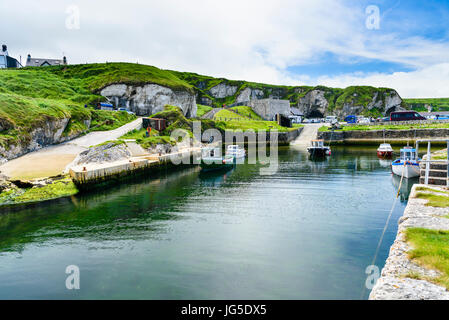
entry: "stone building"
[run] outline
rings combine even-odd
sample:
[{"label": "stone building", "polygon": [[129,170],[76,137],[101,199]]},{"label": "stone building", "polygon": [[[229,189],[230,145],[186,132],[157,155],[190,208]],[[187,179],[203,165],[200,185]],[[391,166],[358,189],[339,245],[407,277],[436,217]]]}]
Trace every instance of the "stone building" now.
[{"label": "stone building", "polygon": [[290,115],[290,100],[282,100],[267,98],[269,99],[251,100],[248,105],[260,116],[265,120],[271,121],[275,119],[275,114],[281,114],[287,117]]},{"label": "stone building", "polygon": [[28,54],[26,64],[27,67],[41,67],[46,66],[63,65],[67,65],[67,59],[64,55],[63,59],[57,59],[37,58],[32,58],[30,54]]}]

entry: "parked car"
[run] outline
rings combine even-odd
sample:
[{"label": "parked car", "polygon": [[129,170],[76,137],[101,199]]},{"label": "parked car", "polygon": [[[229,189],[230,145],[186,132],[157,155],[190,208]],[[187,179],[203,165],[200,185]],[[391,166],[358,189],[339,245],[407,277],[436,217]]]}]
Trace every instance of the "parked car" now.
[{"label": "parked car", "polygon": [[358,121],[359,124],[368,124],[370,123],[370,119],[368,118],[359,118]]},{"label": "parked car", "polygon": [[348,123],[357,123],[357,117],[354,115],[350,115],[346,117],[345,117],[344,121]]},{"label": "parked car", "polygon": [[333,123],[338,123],[338,120],[336,116],[326,116],[325,121],[326,123],[335,124]]},{"label": "parked car", "polygon": [[413,111],[399,111],[397,112],[392,112],[390,116],[390,121],[412,121],[421,120],[425,120],[427,119],[418,113],[419,112]]}]

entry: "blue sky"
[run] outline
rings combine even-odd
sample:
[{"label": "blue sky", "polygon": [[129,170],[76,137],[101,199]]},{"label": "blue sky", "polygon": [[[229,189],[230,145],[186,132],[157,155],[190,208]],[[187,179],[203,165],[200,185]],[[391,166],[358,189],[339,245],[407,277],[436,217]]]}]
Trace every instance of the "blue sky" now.
[{"label": "blue sky", "polygon": [[[375,43],[377,38],[394,34],[396,37],[404,39],[418,37],[436,42],[449,43],[449,1],[421,1],[415,0],[387,1],[358,1],[356,7],[362,13],[369,4],[378,6],[380,13],[380,28],[376,30],[363,29],[363,34]],[[400,62],[390,61],[387,56],[378,59],[343,53],[338,54],[331,51],[318,52],[312,62],[288,66],[287,71],[294,75],[306,75],[312,78],[323,76],[331,77],[351,73],[366,73],[381,72],[389,74],[396,72],[410,72],[418,69],[412,62]],[[359,16],[360,25],[364,26],[366,15]],[[346,3],[356,3],[354,0]]]},{"label": "blue sky", "polygon": [[[166,69],[195,72],[218,77],[286,85],[326,85],[336,87],[355,85],[367,85],[395,88],[402,97],[449,97],[449,1],[387,0],[353,1],[347,0],[233,0],[221,1],[199,0],[127,0],[126,4],[104,0],[24,0],[20,6],[12,6],[6,1],[0,2],[0,27],[3,43],[7,43],[11,55],[18,57],[30,54],[34,57],[61,58],[65,53],[70,63],[120,61],[144,63]],[[366,25],[367,16],[366,9],[370,6],[378,7],[380,18],[378,30],[368,29]]]}]

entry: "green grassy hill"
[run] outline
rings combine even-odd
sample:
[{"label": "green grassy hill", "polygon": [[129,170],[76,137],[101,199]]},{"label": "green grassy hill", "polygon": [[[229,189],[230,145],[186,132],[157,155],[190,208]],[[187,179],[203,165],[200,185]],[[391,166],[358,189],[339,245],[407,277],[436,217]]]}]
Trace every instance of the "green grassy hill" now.
[{"label": "green grassy hill", "polygon": [[[14,141],[25,141],[32,130],[41,126],[43,122],[53,119],[71,118],[64,134],[75,134],[86,130],[85,120],[93,120],[96,129],[101,129],[104,121],[104,128],[108,129],[127,120],[124,115],[118,116],[94,111],[85,107],[106,99],[98,94],[102,88],[113,83],[140,84],[152,83],[178,90],[193,92],[197,93],[198,103],[203,98],[209,98],[214,106],[219,106],[233,104],[240,93],[247,88],[259,90],[259,97],[266,98],[270,96],[290,100],[291,105],[297,105],[298,101],[312,90],[321,90],[329,103],[328,110],[341,109],[346,102],[364,105],[369,103],[376,92],[387,94],[393,89],[356,86],[344,89],[319,86],[290,86],[274,85],[236,80],[231,80],[200,75],[193,73],[164,70],[151,66],[128,63],[102,63],[100,64],[90,64],[0,70],[0,144],[6,147]],[[220,99],[210,96],[210,89],[221,83],[238,87],[235,94]],[[236,107],[235,111],[239,112],[244,118],[252,112],[244,107]],[[200,113],[211,109],[207,106],[200,106]]]},{"label": "green grassy hill", "polygon": [[[209,99],[214,107],[221,107],[224,105],[233,105],[240,93],[247,88],[256,89],[263,92],[263,98],[267,98],[271,96],[281,99],[286,99],[290,101],[291,106],[297,106],[300,99],[304,97],[310,92],[314,90],[324,91],[324,96],[328,103],[328,111],[332,111],[342,109],[345,103],[351,103],[355,105],[361,105],[366,107],[372,100],[377,92],[377,99],[382,100],[396,90],[389,88],[377,88],[369,86],[353,86],[345,88],[332,88],[324,86],[290,86],[274,85],[237,80],[230,80],[223,78],[216,78],[197,74],[195,73],[171,71],[181,79],[192,85],[197,92],[198,102],[203,98]],[[235,94],[222,98],[216,98],[211,95],[210,90],[221,83],[230,86],[237,87]],[[367,116],[381,116],[381,110],[374,109],[363,113]],[[407,107],[404,103],[403,107]]]},{"label": "green grassy hill", "polygon": [[429,105],[433,106],[432,107],[432,111],[449,111],[449,98],[422,98],[420,99],[404,99],[404,102],[411,108],[417,111],[420,111],[427,112],[427,108],[424,106]]}]

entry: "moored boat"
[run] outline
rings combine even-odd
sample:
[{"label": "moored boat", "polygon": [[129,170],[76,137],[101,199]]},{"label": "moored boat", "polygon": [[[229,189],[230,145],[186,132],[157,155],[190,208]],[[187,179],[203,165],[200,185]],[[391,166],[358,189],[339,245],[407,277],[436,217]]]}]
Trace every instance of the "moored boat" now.
[{"label": "moored boat", "polygon": [[245,150],[238,145],[229,145],[227,148],[226,155],[229,155],[234,157],[237,159],[244,158],[246,153]]},{"label": "moored boat", "polygon": [[312,157],[324,157],[331,154],[331,150],[330,147],[326,146],[324,146],[324,140],[312,140],[311,142],[311,146],[307,148],[307,150]]},{"label": "moored boat", "polygon": [[387,159],[391,158],[393,154],[393,150],[390,144],[386,143],[382,143],[377,150],[377,156],[382,159]]},{"label": "moored boat", "polygon": [[409,178],[418,177],[420,174],[419,160],[418,155],[415,148],[411,147],[405,147],[400,150],[400,158],[399,158],[392,162],[391,168],[393,173],[399,176],[403,176],[405,178]]},{"label": "moored boat", "polygon": [[240,164],[244,162],[245,157],[246,153],[245,149],[240,147],[239,145],[229,145],[227,148],[226,152],[226,156],[229,157],[233,157],[235,162],[236,163]]},{"label": "moored boat", "polygon": [[234,165],[235,159],[233,156],[227,155],[224,157],[221,156],[221,149],[217,147],[211,148],[212,147],[207,147],[202,149],[202,160],[200,166],[202,171],[206,172],[208,171],[212,171],[228,169]]}]

